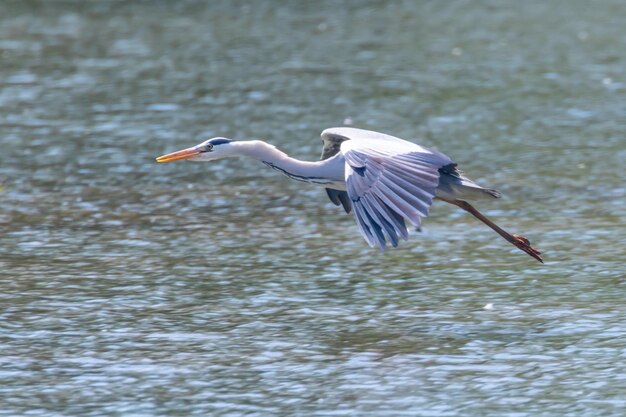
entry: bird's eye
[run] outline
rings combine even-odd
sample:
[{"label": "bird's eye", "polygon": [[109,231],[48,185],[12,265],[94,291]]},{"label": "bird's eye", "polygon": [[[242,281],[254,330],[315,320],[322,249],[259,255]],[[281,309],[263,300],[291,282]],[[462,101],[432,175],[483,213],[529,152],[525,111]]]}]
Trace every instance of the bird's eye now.
[{"label": "bird's eye", "polygon": [[205,145],[205,147],[204,151],[207,152],[211,151],[213,148],[213,144],[209,143]]}]

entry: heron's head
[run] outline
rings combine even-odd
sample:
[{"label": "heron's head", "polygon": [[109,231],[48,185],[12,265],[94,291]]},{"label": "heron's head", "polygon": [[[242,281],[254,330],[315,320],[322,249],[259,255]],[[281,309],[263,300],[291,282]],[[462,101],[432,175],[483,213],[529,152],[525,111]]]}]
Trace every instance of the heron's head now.
[{"label": "heron's head", "polygon": [[223,137],[216,137],[207,140],[193,147],[164,155],[156,158],[156,162],[171,162],[180,160],[199,161],[208,161],[220,159],[225,157],[234,156],[234,147],[231,140]]}]

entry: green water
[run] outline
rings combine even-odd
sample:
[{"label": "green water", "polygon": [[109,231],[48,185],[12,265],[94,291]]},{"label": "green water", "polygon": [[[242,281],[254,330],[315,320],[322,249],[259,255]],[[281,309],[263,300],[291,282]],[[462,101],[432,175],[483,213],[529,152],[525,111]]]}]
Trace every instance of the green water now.
[{"label": "green water", "polygon": [[[0,416],[516,416],[621,416],[626,408],[625,203],[626,61],[626,3],[617,1],[432,2],[96,2],[0,1]],[[504,198],[478,207],[509,231],[523,234],[544,251],[546,264],[540,265],[459,209],[436,202],[422,230],[399,248],[382,254],[364,244],[353,219],[331,204],[321,190],[292,182],[254,161],[230,160],[207,164],[155,164],[154,157],[218,135],[241,139],[264,138],[297,158],[315,160],[320,152],[319,134],[324,128],[347,124],[391,133],[446,152],[478,183],[502,190]]]}]

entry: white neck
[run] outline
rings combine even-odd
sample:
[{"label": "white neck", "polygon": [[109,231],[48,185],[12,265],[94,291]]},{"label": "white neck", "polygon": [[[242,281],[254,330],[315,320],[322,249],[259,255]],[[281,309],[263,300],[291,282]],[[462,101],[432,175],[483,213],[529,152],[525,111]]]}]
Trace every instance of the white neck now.
[{"label": "white neck", "polygon": [[258,140],[251,141],[237,141],[231,143],[235,150],[236,154],[250,157],[259,160],[269,167],[281,172],[294,180],[325,185],[332,185],[338,183],[343,185],[344,181],[344,164],[343,160],[338,161],[333,158],[322,161],[311,162],[298,160],[290,157],[286,154],[275,147],[265,142]]}]

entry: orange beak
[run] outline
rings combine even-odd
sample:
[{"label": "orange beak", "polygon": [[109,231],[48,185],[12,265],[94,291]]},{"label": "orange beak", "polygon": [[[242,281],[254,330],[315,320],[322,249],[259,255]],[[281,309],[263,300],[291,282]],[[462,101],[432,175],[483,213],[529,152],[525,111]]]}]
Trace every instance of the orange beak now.
[{"label": "orange beak", "polygon": [[171,153],[156,158],[156,162],[171,162],[175,161],[188,159],[199,154],[201,152],[195,148],[190,148]]}]

